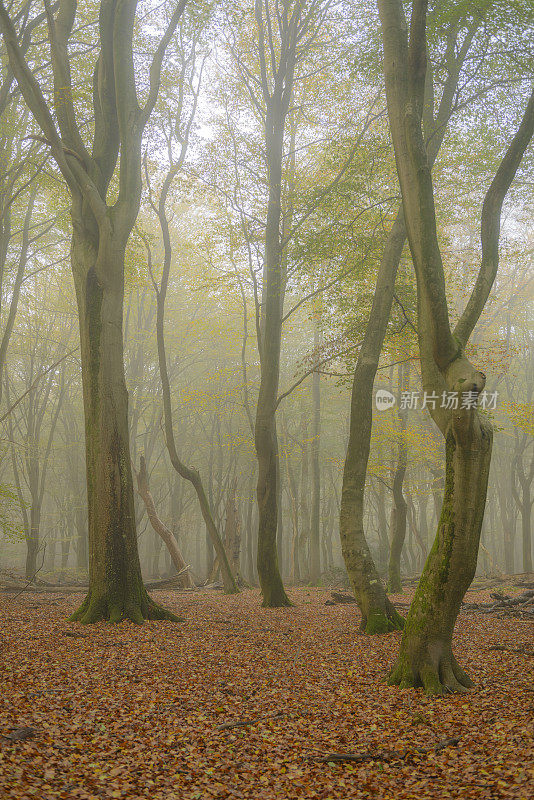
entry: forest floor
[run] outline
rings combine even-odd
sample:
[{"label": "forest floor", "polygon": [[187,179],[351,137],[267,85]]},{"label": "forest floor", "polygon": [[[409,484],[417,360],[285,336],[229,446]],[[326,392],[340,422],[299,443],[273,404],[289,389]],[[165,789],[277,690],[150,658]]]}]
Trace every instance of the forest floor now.
[{"label": "forest floor", "polygon": [[[294,608],[262,610],[255,589],[228,598],[219,592],[153,592],[158,601],[184,617],[183,623],[155,622],[139,627],[128,624],[83,626],[65,621],[82,598],[82,594],[1,596],[0,627],[0,797],[26,800],[119,798],[161,800],[313,798],[435,798],[531,798],[534,794],[532,622],[467,611],[459,616],[454,642],[455,654],[477,684],[469,695],[430,699],[421,692],[388,687],[383,681],[398,649],[400,634],[371,637],[357,635],[359,616],[355,605],[325,605],[331,594],[328,590],[290,589]],[[318,762],[332,752],[363,754],[363,762]],[[466,601],[488,602],[490,591],[469,591]],[[31,728],[31,738],[16,740],[21,728]],[[407,602],[410,590],[396,599]]]}]

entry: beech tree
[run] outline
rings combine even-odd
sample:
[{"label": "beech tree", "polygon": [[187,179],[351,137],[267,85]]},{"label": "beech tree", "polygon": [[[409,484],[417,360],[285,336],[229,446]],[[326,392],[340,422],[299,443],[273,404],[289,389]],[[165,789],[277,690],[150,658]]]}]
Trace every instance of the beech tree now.
[{"label": "beech tree", "polygon": [[[404,211],[400,205],[385,241],[378,271],[371,310],[359,352],[353,379],[350,413],[350,430],[344,469],[340,516],[340,534],[345,565],[362,615],[361,630],[371,634],[380,633],[403,628],[403,620],[391,603],[378,573],[367,542],[364,529],[364,496],[371,437],[373,387],[394,299],[396,276],[406,240]],[[464,20],[460,19],[450,26],[446,36],[443,59],[445,74],[441,95],[436,108],[434,98],[436,88],[433,72],[427,74],[424,108],[424,138],[429,166],[433,164],[437,157],[446,132],[448,123],[455,106],[458,83],[475,34],[483,19],[477,14]]]},{"label": "beech tree", "polygon": [[283,0],[280,7],[255,0],[255,12],[259,77],[253,76],[238,56],[239,65],[253,104],[263,123],[265,154],[268,177],[268,193],[265,225],[260,317],[257,329],[260,364],[260,382],[254,429],[255,443],[258,465],[257,499],[258,503],[258,543],[257,566],[264,607],[289,606],[290,602],[284,589],[278,563],[277,542],[280,470],[276,414],[282,396],[278,396],[280,373],[280,360],[287,272],[285,252],[292,233],[286,229],[292,218],[292,210],[282,223],[282,177],[284,162],[284,140],[297,67],[306,56],[318,35],[329,5],[316,0],[306,3]]},{"label": "beech tree", "polygon": [[12,72],[24,98],[63,177],[70,193],[72,226],[71,259],[79,316],[84,407],[89,533],[89,594],[71,619],[89,623],[104,619],[116,622],[124,618],[140,623],[146,618],[175,618],[151,600],[142,583],[135,527],[134,496],[128,434],[128,401],[124,374],[123,341],[124,263],[127,243],[138,213],[141,196],[141,148],[143,132],[158,97],[162,61],[187,2],[179,0],[168,18],[166,27],[152,58],[144,102],[139,101],[134,64],[134,34],[137,0],[101,0],[98,9],[98,56],[93,71],[86,74],[86,82],[93,86],[93,121],[91,142],[87,142],[85,120],[81,120],[73,95],[71,39],[77,16],[77,0],[59,0],[57,13],[45,2],[54,95],[53,106],[46,101],[45,76],[38,79],[29,66],[14,19],[0,0],[0,27]]},{"label": "beech tree", "polygon": [[406,621],[398,659],[390,675],[390,683],[408,687],[422,685],[428,693],[439,694],[451,691],[465,691],[473,684],[452,654],[452,634],[462,599],[475,574],[491,457],[493,430],[489,419],[478,410],[477,401],[484,389],[486,377],[465,355],[465,348],[484,308],[496,276],[498,267],[500,226],[502,204],[534,132],[534,90],[519,127],[504,155],[484,199],[481,216],[482,259],[479,273],[465,308],[455,327],[451,331],[442,257],[438,241],[431,164],[425,145],[422,123],[427,60],[427,0],[413,0],[409,33],[402,0],[377,0],[382,28],[383,56],[389,121],[403,203],[407,234],[417,281],[418,332],[423,388],[428,394],[439,398],[452,391],[459,396],[458,409],[438,403],[428,409],[445,440],[446,452],[445,492],[437,533]]}]

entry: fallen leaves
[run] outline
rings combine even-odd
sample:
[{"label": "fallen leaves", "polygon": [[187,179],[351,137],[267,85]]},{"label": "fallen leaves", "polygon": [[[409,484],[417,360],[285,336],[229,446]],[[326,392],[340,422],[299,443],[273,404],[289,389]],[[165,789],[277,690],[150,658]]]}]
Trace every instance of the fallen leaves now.
[{"label": "fallen leaves", "polygon": [[[185,623],[151,622],[139,628],[131,625],[82,627],[64,620],[81,599],[73,594],[35,607],[35,597],[3,598],[0,717],[0,797],[27,800],[126,798],[130,800],[208,800],[215,797],[266,800],[373,798],[387,800],[458,797],[491,800],[506,798],[527,799],[533,794],[532,751],[532,681],[524,654],[513,652],[529,640],[531,622],[467,610],[460,615],[454,646],[460,662],[476,680],[476,688],[468,697],[428,698],[422,692],[389,688],[383,681],[398,647],[399,634],[376,637],[358,636],[359,614],[354,604],[325,605],[329,592],[309,589],[292,591],[293,608],[262,610],[257,592],[250,590],[232,598],[213,593],[161,592],[156,598],[185,617]],[[25,727],[35,730],[32,738],[4,738]],[[319,761],[335,754],[356,756],[349,760]],[[478,592],[468,599],[486,603],[489,592]],[[439,748],[448,739],[459,744]]]}]

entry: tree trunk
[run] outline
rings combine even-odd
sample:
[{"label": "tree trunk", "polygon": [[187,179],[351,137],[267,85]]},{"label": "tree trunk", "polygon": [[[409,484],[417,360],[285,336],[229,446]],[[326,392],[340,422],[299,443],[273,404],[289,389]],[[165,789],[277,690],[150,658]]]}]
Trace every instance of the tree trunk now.
[{"label": "tree trunk", "polygon": [[523,486],[523,493],[521,509],[522,533],[522,558],[523,572],[527,573],[532,571],[533,566],[532,559],[531,524],[531,508],[532,506],[530,498],[529,487]]},{"label": "tree trunk", "polygon": [[241,529],[236,500],[236,486],[237,482],[235,478],[229,490],[226,506],[226,516],[224,536],[225,547],[228,557],[230,567],[234,576],[238,579],[240,572]]},{"label": "tree trunk", "polygon": [[246,569],[248,581],[251,585],[255,585],[254,553],[253,542],[253,516],[254,498],[252,496],[247,498],[246,531],[246,561],[247,567]]},{"label": "tree trunk", "polygon": [[124,248],[115,246],[114,240],[99,243],[99,261],[105,256],[106,264],[99,263],[99,275],[106,274],[108,280],[104,283],[98,278],[95,266],[97,258],[91,238],[76,233],[76,227],[83,227],[83,220],[74,220],[75,230],[72,249],[73,266],[80,324],[81,361],[85,424],[89,547],[89,592],[81,607],[71,616],[71,620],[92,623],[102,619],[116,622],[127,619],[139,624],[145,619],[178,619],[173,615],[161,609],[148,595],[143,585],[137,545],[128,428],[128,402],[124,371],[122,326],[124,289],[123,281]]},{"label": "tree trunk", "polygon": [[299,524],[297,488],[293,470],[291,463],[289,449],[289,443],[286,436],[286,463],[288,479],[288,488],[290,496],[290,502],[292,526],[292,533],[290,553],[290,578],[293,583],[297,583],[300,579],[299,556],[298,552],[299,542]]},{"label": "tree trunk", "polygon": [[180,577],[181,583],[187,588],[195,588],[189,569],[180,551],[175,537],[170,529],[162,522],[157,513],[152,495],[149,488],[148,477],[145,458],[141,455],[140,464],[140,468],[137,474],[137,490],[145,505],[146,511],[153,529],[164,542],[170,555],[174,566],[178,573],[182,573]]},{"label": "tree trunk", "polygon": [[457,663],[452,653],[452,634],[462,600],[475,574],[479,542],[484,512],[492,446],[492,428],[475,412],[470,421],[460,429],[453,424],[446,438],[446,471],[444,500],[436,537],[406,621],[399,658],[390,675],[389,682],[404,687],[423,686],[428,693],[443,694],[449,691],[464,691],[473,684]]},{"label": "tree trunk", "polygon": [[[310,538],[310,581],[313,585],[317,585],[320,575],[320,508],[321,496],[319,439],[320,435],[320,376],[318,372],[314,372],[312,376],[312,431],[311,460],[312,495]],[[319,336],[316,322],[315,328],[314,343],[316,349],[319,345]]]},{"label": "tree trunk", "polygon": [[162,539],[159,535],[155,533],[153,537],[152,560],[151,573],[152,577],[156,579],[160,577],[160,573],[159,564],[162,546]]},{"label": "tree trunk", "polygon": [[87,547],[88,543],[87,535],[86,518],[84,510],[81,506],[78,506],[75,511],[75,524],[77,533],[76,554],[76,562],[77,570],[83,572],[87,571],[88,565],[88,551]]},{"label": "tree trunk", "polygon": [[309,500],[309,461],[308,432],[306,416],[303,410],[301,423],[302,431],[302,441],[301,448],[302,452],[301,469],[300,496],[300,515],[301,521],[298,548],[298,553],[300,577],[302,581],[308,581],[310,573],[309,546],[310,538],[310,526],[311,522]]},{"label": "tree trunk", "polygon": [[[64,537],[61,544],[61,572],[64,573],[67,569],[71,543],[69,538]],[[64,532],[68,537],[68,530]]]},{"label": "tree trunk", "polygon": [[[402,485],[401,485],[394,500],[391,512],[391,524],[390,553],[388,567],[388,578],[387,591],[391,593],[397,593],[402,592],[401,567],[401,557],[406,535],[406,526],[407,510],[402,491]],[[399,481],[398,475],[399,467],[397,469],[394,484]]]},{"label": "tree trunk", "polygon": [[[406,411],[402,411],[401,416],[401,424],[398,460],[393,481],[393,502],[391,514],[390,554],[388,568],[388,591],[392,593],[398,593],[402,591],[401,571],[401,555],[406,535],[407,505],[403,493],[403,485],[406,472],[407,462],[406,427]],[[401,365],[399,372],[399,393],[407,388],[408,383],[406,371],[401,368],[405,365]]]},{"label": "tree trunk", "polygon": [[384,485],[380,480],[377,493],[378,539],[378,553],[377,562],[378,570],[385,573],[387,569],[388,556],[389,550],[388,531],[388,527],[386,511],[386,497]]},{"label": "tree trunk", "polygon": [[[275,419],[269,420],[258,412],[256,420],[256,447],[259,468],[257,492],[258,510],[258,540],[257,567],[264,607],[278,607],[291,605],[284,589],[278,566],[277,544],[278,504],[278,464]],[[258,401],[258,411],[261,406]]]},{"label": "tree trunk", "polygon": [[269,195],[266,220],[262,302],[260,359],[261,375],[255,422],[255,443],[258,465],[257,499],[258,505],[258,543],[257,566],[264,607],[276,607],[292,605],[284,589],[278,563],[277,542],[279,474],[276,410],[279,383],[283,301],[286,277],[282,273],[282,252],[280,232],[282,157],[284,118],[274,102],[268,106],[266,124],[266,148],[269,167]]},{"label": "tree trunk", "polygon": [[352,387],[350,415],[350,430],[344,469],[340,516],[340,534],[343,557],[352,588],[362,616],[361,629],[369,634],[380,633],[402,628],[403,621],[387,597],[376,568],[364,533],[364,494],[371,439],[373,386],[392,303],[395,279],[406,236],[403,213],[400,209],[387,239],[380,266],[371,314],[360,350]]},{"label": "tree trunk", "polygon": [[30,513],[30,522],[29,537],[27,537],[27,547],[25,567],[25,576],[28,581],[33,578],[38,568],[37,563],[37,555],[39,551],[40,517],[40,506],[32,501]]},{"label": "tree trunk", "polygon": [[452,332],[450,324],[444,269],[438,238],[431,164],[425,144],[422,121],[425,116],[425,86],[428,82],[427,61],[427,1],[413,3],[411,20],[408,26],[401,0],[378,0],[382,32],[384,70],[389,123],[417,286],[418,336],[423,390],[437,397],[448,392],[456,393],[460,406],[451,410],[443,405],[428,406],[430,414],[444,436],[446,448],[445,493],[437,534],[407,618],[397,663],[390,676],[390,682],[404,686],[422,685],[430,694],[465,690],[471,683],[452,655],[452,634],[463,597],[475,573],[481,529],[484,514],[493,436],[491,425],[477,410],[477,402],[486,384],[486,376],[471,364],[463,352],[486,304],[498,270],[500,228],[502,204],[534,132],[534,91],[531,96],[520,124],[501,161],[484,199],[481,217],[481,265],[469,299]]},{"label": "tree trunk", "polygon": [[284,530],[283,507],[284,470],[280,454],[280,445],[277,440],[277,456],[278,474],[277,497],[277,549],[278,565],[281,577],[284,571]]}]

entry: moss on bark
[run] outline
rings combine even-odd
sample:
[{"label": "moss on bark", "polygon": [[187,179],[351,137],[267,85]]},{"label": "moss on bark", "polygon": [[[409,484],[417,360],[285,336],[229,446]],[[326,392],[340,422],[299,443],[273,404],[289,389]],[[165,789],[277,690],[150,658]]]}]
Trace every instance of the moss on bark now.
[{"label": "moss on bark", "polygon": [[177,616],[157,604],[148,594],[142,586],[140,591],[136,592],[137,596],[134,600],[126,594],[123,600],[119,599],[114,591],[112,596],[94,591],[90,591],[80,607],[69,617],[69,621],[75,621],[84,624],[91,624],[102,621],[107,621],[115,624],[128,620],[135,624],[143,624],[145,620],[166,620],[176,622],[184,622],[183,618]]}]

